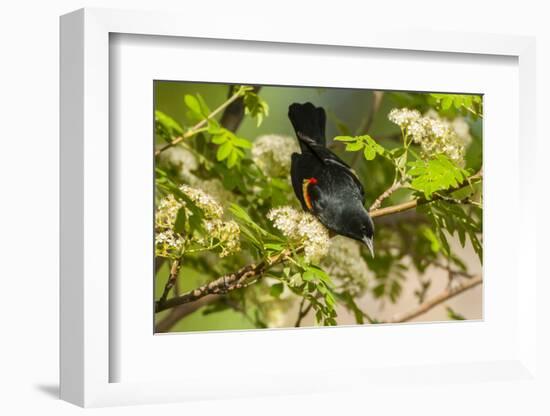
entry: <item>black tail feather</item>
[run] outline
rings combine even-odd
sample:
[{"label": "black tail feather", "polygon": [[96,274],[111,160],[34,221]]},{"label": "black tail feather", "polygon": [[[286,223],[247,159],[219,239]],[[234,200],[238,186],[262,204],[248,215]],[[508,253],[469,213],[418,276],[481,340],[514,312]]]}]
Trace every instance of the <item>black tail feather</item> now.
[{"label": "black tail feather", "polygon": [[315,107],[312,103],[308,102],[303,104],[294,103],[289,107],[288,116],[299,139],[304,136],[314,140],[318,145],[326,146],[325,130],[326,122],[326,115],[324,109],[321,107]]}]

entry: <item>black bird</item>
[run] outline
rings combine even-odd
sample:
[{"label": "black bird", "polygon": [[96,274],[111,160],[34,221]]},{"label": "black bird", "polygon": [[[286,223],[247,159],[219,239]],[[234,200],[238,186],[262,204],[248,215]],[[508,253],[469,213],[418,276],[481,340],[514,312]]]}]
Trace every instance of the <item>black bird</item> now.
[{"label": "black bird", "polygon": [[325,135],[326,115],[323,107],[316,107],[310,102],[303,104],[294,103],[290,105],[288,115],[293,126],[301,149],[301,153],[293,153],[291,161],[291,176],[293,188],[304,210],[309,212],[316,216],[323,225],[333,232],[365,243],[374,257],[373,243],[374,229],[373,222],[364,206],[365,202],[365,193],[361,183],[350,167],[341,159],[327,148]]}]

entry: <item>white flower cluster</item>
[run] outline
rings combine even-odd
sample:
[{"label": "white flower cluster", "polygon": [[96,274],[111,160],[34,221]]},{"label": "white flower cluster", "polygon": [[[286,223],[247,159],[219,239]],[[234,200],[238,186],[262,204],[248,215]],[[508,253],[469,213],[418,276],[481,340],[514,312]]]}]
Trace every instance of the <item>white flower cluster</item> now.
[{"label": "white flower cluster", "polygon": [[[187,235],[182,235],[174,230],[177,215],[180,209],[185,208],[185,202],[179,201],[171,193],[162,199],[159,204],[155,220],[156,237],[155,242],[155,250],[157,256],[173,258],[183,255],[187,246],[192,243],[206,250],[216,247],[220,247],[220,258],[240,250],[240,229],[235,221],[226,221],[222,220],[223,212],[222,207],[213,197],[201,190],[184,184],[179,189],[192,200],[203,213],[203,225],[207,235],[202,237],[196,233],[191,233]],[[188,216],[193,214],[190,210],[186,208]]]},{"label": "white flower cluster", "polygon": [[421,117],[421,113],[417,110],[413,110],[406,108],[399,109],[392,109],[389,114],[388,117],[389,120],[403,129],[407,128],[412,122],[417,120]]},{"label": "white flower cluster", "polygon": [[225,208],[235,200],[234,194],[226,189],[220,180],[215,178],[206,180],[195,175],[193,172],[199,168],[199,163],[197,157],[189,150],[181,146],[174,146],[167,149],[160,154],[160,162],[177,172],[178,177],[183,181],[195,188],[201,189],[213,197],[218,201],[222,201]]},{"label": "white flower cluster", "polygon": [[388,116],[389,120],[400,126],[406,136],[411,139],[414,143],[419,144],[422,150],[422,156],[426,158],[442,153],[461,166],[464,162],[465,148],[471,140],[469,130],[469,126],[463,118],[456,118],[452,123],[447,120],[440,117],[433,109],[422,115],[419,111],[403,108],[391,110]]},{"label": "white flower cluster", "polygon": [[173,258],[171,257],[177,257],[181,254],[186,243],[186,239],[180,234],[174,231],[174,226],[178,212],[183,206],[171,193],[161,200],[158,206],[155,218],[155,252],[157,256]]},{"label": "white flower cluster", "polygon": [[327,230],[315,217],[308,213],[304,212],[300,212],[290,207],[286,206],[272,209],[267,215],[268,219],[272,221],[275,227],[294,243],[304,245],[305,259],[307,262],[318,261],[327,254],[329,246],[329,234]]},{"label": "white flower cluster", "polygon": [[225,188],[223,184],[220,180],[216,178],[210,179],[204,179],[195,177],[188,183],[196,188],[198,188],[210,195],[222,204],[223,207],[229,207],[231,203],[235,201],[235,194]]},{"label": "white flower cluster", "polygon": [[323,260],[321,265],[326,272],[334,279],[340,280],[344,289],[348,291],[352,296],[363,295],[368,283],[368,268],[361,254],[360,247],[358,242],[342,236],[337,236],[331,239],[328,255]]},{"label": "white flower cluster", "polygon": [[180,190],[188,196],[203,212],[205,217],[210,219],[215,218],[220,218],[223,214],[223,210],[220,204],[211,196],[200,189],[194,188],[190,186],[186,185],[181,185]]},{"label": "white flower cluster", "polygon": [[288,136],[278,135],[273,134],[271,135],[264,135],[257,138],[253,143],[251,152],[253,160],[266,176],[272,177],[283,176],[288,176],[290,171],[291,155],[299,150],[296,139]]},{"label": "white flower cluster", "polygon": [[171,166],[178,174],[180,178],[189,182],[194,176],[191,172],[199,168],[199,164],[197,158],[190,150],[178,145],[169,148],[163,151],[160,155],[160,163]]},{"label": "white flower cluster", "polygon": [[209,233],[209,237],[219,241],[221,250],[219,256],[224,257],[240,250],[240,242],[239,238],[240,234],[240,229],[236,222],[231,220],[229,221],[224,221],[220,219],[213,219],[209,220],[204,220],[205,230]]}]

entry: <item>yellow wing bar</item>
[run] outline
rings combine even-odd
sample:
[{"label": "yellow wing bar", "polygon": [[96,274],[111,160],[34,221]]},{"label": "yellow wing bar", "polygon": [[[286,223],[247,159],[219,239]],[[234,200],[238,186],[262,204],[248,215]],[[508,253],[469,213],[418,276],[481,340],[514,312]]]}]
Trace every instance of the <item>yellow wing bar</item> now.
[{"label": "yellow wing bar", "polygon": [[313,210],[312,201],[311,203],[311,198],[308,191],[310,185],[314,185],[318,183],[316,178],[310,178],[308,179],[304,179],[302,185],[302,190],[304,201],[308,209],[311,211]]}]

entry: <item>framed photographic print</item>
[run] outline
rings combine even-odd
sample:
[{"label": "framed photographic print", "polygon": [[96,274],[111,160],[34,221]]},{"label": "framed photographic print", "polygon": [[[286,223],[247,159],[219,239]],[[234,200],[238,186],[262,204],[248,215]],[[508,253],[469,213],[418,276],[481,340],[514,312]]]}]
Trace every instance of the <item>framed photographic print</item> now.
[{"label": "framed photographic print", "polygon": [[[419,383],[428,390],[432,383],[528,380],[533,378],[536,324],[533,297],[536,273],[528,244],[535,217],[522,215],[530,200],[528,173],[533,167],[533,157],[518,143],[532,139],[534,40],[520,37],[441,33],[434,37],[415,30],[403,35],[374,28],[371,34],[358,36],[352,27],[329,39],[320,29],[306,33],[298,28],[281,33],[274,25],[257,25],[245,37],[219,28],[207,31],[199,24],[180,25],[178,15],[86,9],[62,17],[61,24],[61,241],[61,398],[83,406],[148,403],[240,396],[334,392],[344,389],[378,388],[397,379],[405,386]],[[516,217],[519,225],[510,231],[510,216]]]}]

